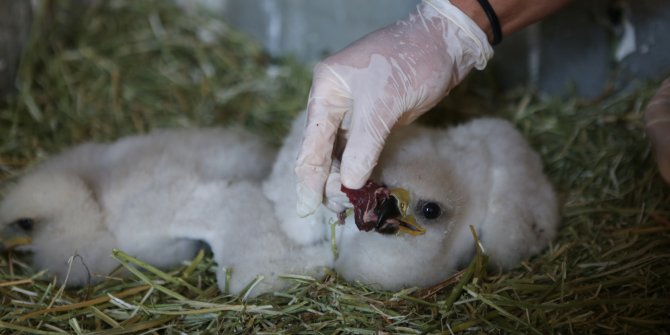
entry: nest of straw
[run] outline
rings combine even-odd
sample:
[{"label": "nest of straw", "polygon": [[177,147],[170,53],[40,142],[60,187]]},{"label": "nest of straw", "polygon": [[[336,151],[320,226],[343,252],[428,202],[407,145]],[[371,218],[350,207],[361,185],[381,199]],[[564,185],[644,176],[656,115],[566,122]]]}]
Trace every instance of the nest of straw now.
[{"label": "nest of straw", "polygon": [[[112,255],[131,275],[124,278],[113,274],[97,285],[74,289],[61,288],[49,275],[28,266],[25,256],[6,251],[0,253],[0,332],[44,334],[213,333],[469,333],[574,334],[597,333],[670,333],[670,189],[658,177],[641,121],[641,110],[657,85],[651,83],[629,92],[614,92],[596,101],[586,102],[573,98],[539,98],[527,91],[499,94],[489,85],[466,85],[461,86],[433,118],[452,113],[454,108],[471,110],[472,114],[490,114],[489,109],[513,121],[541,153],[548,172],[563,199],[563,220],[559,236],[545,252],[504,273],[487,272],[485,254],[479,253],[468,267],[435,287],[388,292],[357,283],[344,282],[333,272],[321,280],[300,276],[286,276],[290,289],[248,300],[220,293],[215,282],[212,260],[203,253],[179,268],[163,272],[118,250]],[[186,14],[166,1],[105,1],[77,16],[54,4],[41,8],[20,70],[19,95],[0,101],[0,180],[6,182],[47,155],[86,140],[107,140],[157,127],[193,126],[232,123],[242,124],[276,142],[284,133],[292,116],[303,107],[309,83],[309,73],[289,60],[270,61],[258,46],[217,19],[195,11]]]}]

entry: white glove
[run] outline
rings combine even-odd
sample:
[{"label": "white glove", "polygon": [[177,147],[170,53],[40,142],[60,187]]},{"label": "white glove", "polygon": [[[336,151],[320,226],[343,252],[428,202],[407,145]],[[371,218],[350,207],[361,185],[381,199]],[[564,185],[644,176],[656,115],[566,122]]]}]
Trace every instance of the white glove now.
[{"label": "white glove", "polygon": [[655,153],[659,171],[664,180],[670,185],[670,78],[664,80],[656,93],[648,103],[644,111],[644,118],[646,125],[647,134],[652,144],[652,148]]},{"label": "white glove", "polygon": [[[394,126],[408,124],[439,102],[472,68],[483,69],[493,52],[486,35],[470,18],[446,0],[424,0],[409,17],[372,33],[319,63],[315,68],[307,109],[308,113],[303,142],[296,166],[298,200],[297,211],[302,217],[312,213],[323,201],[324,187],[328,184],[326,191],[327,205],[334,210],[343,208],[344,204],[337,204],[343,197],[339,189],[340,182],[348,188],[356,189],[363,186],[376,164],[387,137]],[[344,146],[340,171],[330,171],[336,139]]]}]

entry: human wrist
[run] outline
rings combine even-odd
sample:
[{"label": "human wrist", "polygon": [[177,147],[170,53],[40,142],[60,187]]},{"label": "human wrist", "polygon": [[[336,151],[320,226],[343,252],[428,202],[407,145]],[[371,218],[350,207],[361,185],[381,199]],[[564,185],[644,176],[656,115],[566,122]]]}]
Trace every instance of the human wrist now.
[{"label": "human wrist", "polygon": [[493,29],[489,20],[485,12],[476,0],[450,0],[451,4],[458,8],[466,15],[472,19],[482,30],[486,35],[489,41],[493,41]]},{"label": "human wrist", "polygon": [[[484,68],[487,62],[493,55],[493,50],[489,42],[485,31],[470,17],[460,9],[447,0],[423,0],[419,10],[420,14],[426,17],[435,16],[440,17],[444,22],[441,29],[441,37],[446,43],[447,51],[459,64],[458,68],[462,69],[474,67],[480,70]],[[477,5],[477,0],[473,0]],[[470,63],[469,67],[465,65]],[[461,46],[453,44],[456,43]]]},{"label": "human wrist", "polygon": [[[517,31],[548,16],[574,0],[543,0],[539,1],[523,0],[487,0],[499,20],[502,38]],[[477,0],[450,0],[451,4],[458,8],[475,22],[487,35],[489,41],[493,41],[493,28],[491,22],[486,13],[485,9],[481,6]]]}]

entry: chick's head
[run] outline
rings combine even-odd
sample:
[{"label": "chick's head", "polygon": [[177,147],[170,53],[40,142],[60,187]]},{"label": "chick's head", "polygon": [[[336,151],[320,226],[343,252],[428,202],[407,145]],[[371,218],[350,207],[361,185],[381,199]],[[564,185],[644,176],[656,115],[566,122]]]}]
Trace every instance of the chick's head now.
[{"label": "chick's head", "polygon": [[346,279],[378,284],[387,289],[398,289],[407,285],[427,286],[445,278],[445,274],[452,272],[474,251],[472,236],[468,239],[460,225],[468,203],[467,191],[453,174],[449,162],[436,152],[431,132],[418,132],[408,129],[401,132],[402,141],[390,140],[372,178],[387,186],[391,193],[390,201],[396,208],[390,211],[396,213],[397,219],[386,219],[376,231],[359,232],[353,224],[347,223],[338,242],[340,254],[335,264],[337,271]]},{"label": "chick's head", "polygon": [[[358,232],[353,224],[344,225],[339,243],[340,258],[336,260],[335,267],[346,279],[378,284],[387,289],[397,289],[411,285],[425,286],[437,283],[469,263],[476,250],[475,232],[493,267],[508,268],[516,265],[523,258],[533,255],[545,247],[554,235],[558,224],[557,201],[551,184],[543,173],[540,159],[511,124],[499,120],[483,119],[445,130],[410,127],[396,131],[389,139],[371,179],[395,191],[391,203],[397,202],[397,209],[390,210],[392,219],[379,220],[376,231]],[[409,234],[402,234],[402,222],[416,224],[408,229]],[[419,234],[411,234],[412,229],[418,229]],[[385,221],[392,229],[386,230]],[[378,211],[383,214],[386,209]]]},{"label": "chick's head", "polygon": [[0,204],[0,243],[6,248],[16,248],[20,250],[33,250],[35,245],[52,244],[55,240],[77,235],[91,229],[101,222],[102,216],[99,205],[92,190],[82,179],[72,175],[57,173],[36,172],[25,176],[16,184],[9,188]]}]

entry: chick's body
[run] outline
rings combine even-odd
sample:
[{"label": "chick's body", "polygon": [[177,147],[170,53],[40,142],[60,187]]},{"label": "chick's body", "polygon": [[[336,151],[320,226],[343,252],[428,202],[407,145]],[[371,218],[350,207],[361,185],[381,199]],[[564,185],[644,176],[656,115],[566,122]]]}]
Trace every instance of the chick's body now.
[{"label": "chick's body", "polygon": [[217,275],[220,287],[226,286],[226,269],[232,270],[232,281],[228,285],[232,293],[238,293],[258,275],[265,277],[252,293],[257,294],[279,289],[285,285],[278,277],[283,274],[321,275],[324,268],[332,267],[347,280],[358,280],[390,289],[430,285],[446,278],[474,255],[474,242],[469,226],[474,227],[495,265],[509,267],[545,247],[554,234],[558,220],[556,199],[551,186],[544,175],[539,158],[510,124],[501,120],[482,119],[448,130],[429,129],[417,126],[406,127],[392,134],[372,178],[390,187],[400,187],[409,191],[411,199],[408,211],[427,231],[422,235],[384,235],[373,232],[359,232],[350,218],[335,230],[339,257],[335,259],[331,250],[329,223],[336,222],[336,215],[323,206],[310,216],[301,218],[296,215],[294,163],[300,146],[304,114],[296,120],[277,157],[258,137],[237,129],[169,131],[127,138],[112,144],[86,144],[55,157],[22,178],[7,194],[0,206],[0,224],[8,225],[22,218],[35,219],[30,247],[36,267],[49,269],[62,280],[67,270],[66,259],[76,251],[89,270],[74,263],[68,284],[87,283],[88,273],[105,274],[117,265],[108,255],[114,246],[157,266],[169,266],[191,258],[202,242],[208,244],[218,265]]}]

